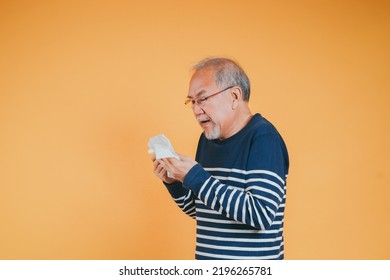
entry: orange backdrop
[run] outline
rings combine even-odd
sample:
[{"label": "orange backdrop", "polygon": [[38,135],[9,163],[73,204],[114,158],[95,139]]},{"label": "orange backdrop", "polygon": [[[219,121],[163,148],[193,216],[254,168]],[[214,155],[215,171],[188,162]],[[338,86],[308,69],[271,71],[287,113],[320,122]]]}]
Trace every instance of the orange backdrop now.
[{"label": "orange backdrop", "polygon": [[221,55],[237,59],[247,71],[252,83],[251,107],[253,112],[260,112],[278,127],[288,146],[291,159],[285,226],[286,259],[390,259],[390,226],[388,222],[390,187],[389,78],[390,52],[390,7],[388,1],[269,1],[221,0],[173,1],[15,1],[0,2],[0,259],[193,259],[195,243],[195,223],[178,209],[159,180],[154,177],[147,149],[147,140],[159,132],[168,136],[178,152],[193,156],[201,130],[183,103],[187,90],[191,65],[206,56]]}]

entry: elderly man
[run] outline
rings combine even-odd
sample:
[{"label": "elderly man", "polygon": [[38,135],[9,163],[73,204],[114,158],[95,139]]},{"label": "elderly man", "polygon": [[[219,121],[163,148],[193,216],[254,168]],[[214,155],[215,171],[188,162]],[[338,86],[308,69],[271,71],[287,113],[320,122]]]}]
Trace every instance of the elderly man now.
[{"label": "elderly man", "polygon": [[188,156],[180,156],[180,160],[169,158],[154,160],[154,172],[165,184],[174,201],[187,214],[196,219],[197,226],[196,259],[284,259],[283,229],[286,195],[286,179],[289,167],[288,153],[284,141],[274,126],[259,114],[252,114],[248,106],[250,91],[249,79],[243,70],[235,61],[225,58],[207,58],[195,65],[189,88],[189,93],[185,103],[191,107],[195,117],[203,130],[199,140],[195,161]]}]

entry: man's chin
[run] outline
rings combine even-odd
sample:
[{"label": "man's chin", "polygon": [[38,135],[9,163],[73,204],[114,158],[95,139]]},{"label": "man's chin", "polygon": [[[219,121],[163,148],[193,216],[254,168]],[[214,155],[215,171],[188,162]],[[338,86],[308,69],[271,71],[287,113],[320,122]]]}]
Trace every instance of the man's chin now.
[{"label": "man's chin", "polygon": [[210,140],[215,140],[220,138],[220,134],[219,130],[215,130],[209,131],[204,130],[204,134],[207,139]]}]

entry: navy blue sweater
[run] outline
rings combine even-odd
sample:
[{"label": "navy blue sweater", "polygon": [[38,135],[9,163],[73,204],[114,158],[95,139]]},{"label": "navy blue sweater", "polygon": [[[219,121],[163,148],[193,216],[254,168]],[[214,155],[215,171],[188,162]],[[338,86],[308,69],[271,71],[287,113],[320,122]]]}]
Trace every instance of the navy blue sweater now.
[{"label": "navy blue sweater", "polygon": [[202,133],[199,142],[196,157],[198,164],[193,167],[186,176],[183,183],[166,184],[167,188],[177,205],[187,214],[197,220],[196,259],[284,259],[284,242],[283,235],[284,215],[286,196],[286,182],[289,166],[288,152],[284,141],[274,126],[259,114],[256,114],[240,132],[225,140],[207,140]]}]

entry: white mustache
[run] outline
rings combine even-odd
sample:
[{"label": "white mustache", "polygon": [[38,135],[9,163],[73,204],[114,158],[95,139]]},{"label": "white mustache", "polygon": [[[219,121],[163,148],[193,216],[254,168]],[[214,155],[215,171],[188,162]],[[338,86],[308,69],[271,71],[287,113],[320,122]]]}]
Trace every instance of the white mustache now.
[{"label": "white mustache", "polygon": [[200,116],[196,118],[198,122],[207,121],[211,119],[205,116]]}]

